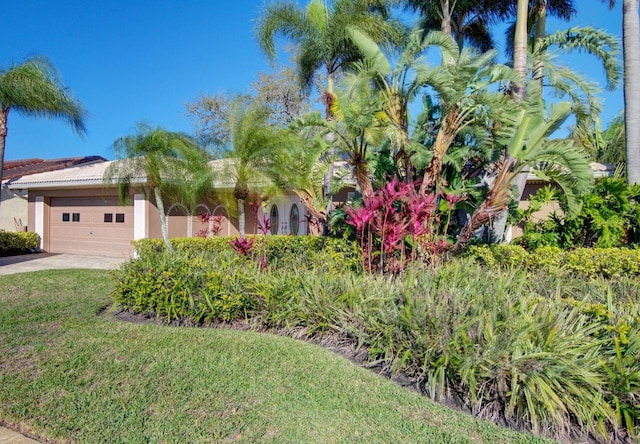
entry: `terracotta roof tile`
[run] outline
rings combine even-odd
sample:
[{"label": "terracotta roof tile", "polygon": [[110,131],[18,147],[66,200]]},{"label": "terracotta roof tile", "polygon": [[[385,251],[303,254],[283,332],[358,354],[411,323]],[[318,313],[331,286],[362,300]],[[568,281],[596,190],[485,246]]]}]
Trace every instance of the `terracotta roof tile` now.
[{"label": "terracotta roof tile", "polygon": [[84,156],[80,157],[76,157],[52,159],[44,159],[38,158],[24,159],[4,162],[2,174],[2,180],[8,180],[27,175],[58,170],[80,165],[106,161],[106,159],[100,156]]}]

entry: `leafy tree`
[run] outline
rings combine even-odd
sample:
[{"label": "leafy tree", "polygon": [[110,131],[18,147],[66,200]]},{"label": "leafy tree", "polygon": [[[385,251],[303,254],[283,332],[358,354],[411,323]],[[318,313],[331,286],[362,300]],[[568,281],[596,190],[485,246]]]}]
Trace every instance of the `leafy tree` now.
[{"label": "leafy tree", "polygon": [[309,88],[317,71],[321,68],[328,79],[324,98],[328,116],[330,111],[335,79],[336,75],[347,67],[349,63],[361,59],[361,54],[348,38],[347,27],[356,25],[367,32],[377,43],[399,43],[403,37],[402,28],[398,22],[389,20],[387,9],[388,4],[387,0],[335,0],[329,4],[322,0],[311,0],[305,10],[292,1],[279,1],[266,6],[259,19],[255,31],[259,46],[272,60],[275,56],[275,38],[279,35],[286,37],[296,45],[299,55],[297,65],[298,78],[302,87]]},{"label": "leafy tree", "polygon": [[270,120],[272,124],[283,127],[287,126],[298,117],[311,112],[311,107],[302,89],[297,81],[295,70],[287,66],[278,66],[273,73],[260,72],[256,81],[252,83],[252,88],[255,93],[254,97],[257,102],[261,103],[270,108]]},{"label": "leafy tree", "polygon": [[185,203],[192,212],[202,198],[212,190],[214,174],[208,163],[209,155],[193,138],[183,133],[170,132],[162,128],[139,124],[135,134],[117,139],[113,145],[118,160],[114,161],[105,172],[105,184],[117,183],[121,201],[127,201],[130,197],[132,188],[152,189],[160,219],[163,239],[168,251],[174,251],[169,238],[167,220],[163,200]]},{"label": "leafy tree", "polygon": [[84,120],[86,113],[80,103],[70,95],[66,87],[61,83],[58,73],[50,62],[40,56],[29,59],[22,63],[0,71],[0,180],[4,163],[5,147],[8,128],[7,122],[10,111],[14,111],[27,116],[52,118],[61,119],[69,123],[78,134],[84,134],[85,130]]},{"label": "leafy tree", "polygon": [[251,100],[269,108],[269,123],[281,127],[289,125],[294,119],[310,112],[311,108],[298,83],[293,69],[286,66],[279,66],[272,72],[259,72],[257,80],[253,82],[251,91],[240,95],[235,95],[222,92],[210,95],[206,94],[201,94],[193,101],[186,104],[186,114],[194,120],[193,126],[197,137],[210,146],[218,156],[224,156],[229,135],[229,126],[228,117],[231,112],[231,105],[234,100],[240,97],[244,100]]}]

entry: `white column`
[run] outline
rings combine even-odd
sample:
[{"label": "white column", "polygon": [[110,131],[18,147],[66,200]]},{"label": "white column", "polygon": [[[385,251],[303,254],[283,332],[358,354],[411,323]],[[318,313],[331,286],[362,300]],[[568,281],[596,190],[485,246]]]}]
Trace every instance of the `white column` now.
[{"label": "white column", "polygon": [[188,214],[187,217],[187,237],[189,238],[193,237],[193,216],[190,214]]},{"label": "white column", "polygon": [[134,194],[134,240],[146,238],[146,220],[147,216],[146,211],[147,206],[144,194]]},{"label": "white column", "polygon": [[35,232],[39,235],[40,239],[40,243],[39,247],[41,250],[43,246],[44,234],[44,196],[35,196]]}]

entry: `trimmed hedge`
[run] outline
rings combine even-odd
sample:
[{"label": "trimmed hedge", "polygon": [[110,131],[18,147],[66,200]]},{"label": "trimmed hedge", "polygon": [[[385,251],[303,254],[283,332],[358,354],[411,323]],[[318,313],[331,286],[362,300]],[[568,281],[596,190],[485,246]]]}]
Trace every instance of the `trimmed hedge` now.
[{"label": "trimmed hedge", "polygon": [[38,249],[40,241],[39,235],[34,232],[13,232],[0,230],[0,256],[6,256],[22,254],[33,252],[34,250]]},{"label": "trimmed hedge", "polygon": [[[340,272],[348,269],[356,271],[362,268],[363,260],[361,251],[355,242],[338,238],[311,236],[258,235],[246,237],[255,240],[250,254],[251,258],[258,260],[266,256],[266,264],[271,268],[291,267],[320,268],[334,272]],[[180,238],[172,239],[172,244],[177,252],[186,254],[192,257],[198,257],[203,255],[235,253],[229,242],[239,237],[216,236],[209,238]],[[134,247],[138,255],[143,258],[149,255],[163,252],[165,248],[162,239],[142,239],[134,242]]]},{"label": "trimmed hedge", "polygon": [[608,248],[582,248],[566,251],[556,247],[541,247],[531,252],[518,245],[480,245],[469,247],[467,254],[481,264],[491,267],[506,267],[525,268],[531,270],[542,269],[546,271],[555,271],[559,270],[579,276],[612,278],[626,276],[640,276],[640,250],[636,249]]}]

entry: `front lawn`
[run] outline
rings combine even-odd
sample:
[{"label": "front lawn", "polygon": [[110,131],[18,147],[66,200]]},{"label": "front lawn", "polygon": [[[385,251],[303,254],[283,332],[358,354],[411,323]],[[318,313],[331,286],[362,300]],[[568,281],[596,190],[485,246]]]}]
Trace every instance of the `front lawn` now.
[{"label": "front lawn", "polygon": [[109,272],[93,270],[66,270],[4,276],[0,278],[0,420],[31,435],[59,442],[342,442],[544,442],[539,438],[517,433],[443,407],[418,394],[375,375],[318,346],[272,335],[207,328],[182,328],[124,323],[95,315],[99,308],[111,302]]}]

